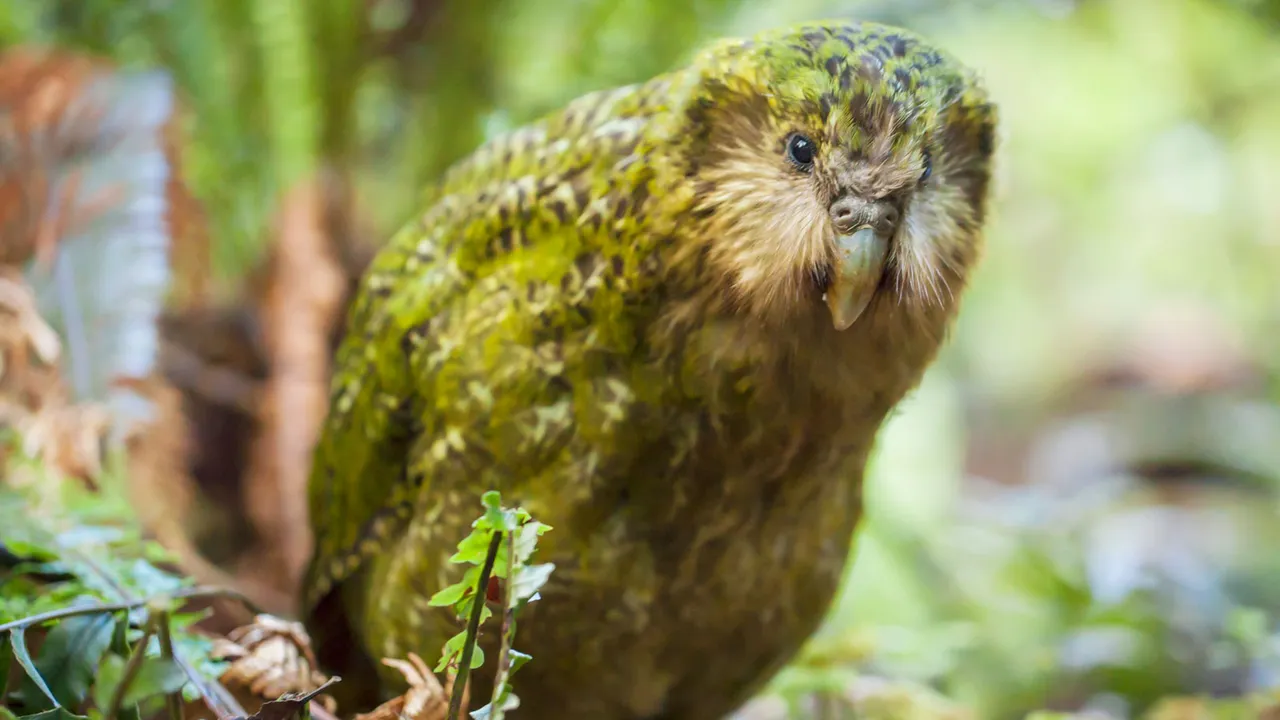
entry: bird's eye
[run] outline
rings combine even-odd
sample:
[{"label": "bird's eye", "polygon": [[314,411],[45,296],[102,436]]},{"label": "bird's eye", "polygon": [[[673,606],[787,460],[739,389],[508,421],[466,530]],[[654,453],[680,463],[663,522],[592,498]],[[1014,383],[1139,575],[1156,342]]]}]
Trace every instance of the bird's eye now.
[{"label": "bird's eye", "polygon": [[922,173],[919,179],[919,183],[924,183],[932,175],[932,157],[929,150],[925,149],[923,152],[923,168]]},{"label": "bird's eye", "polygon": [[794,134],[788,139],[786,151],[788,158],[799,169],[806,172],[812,169],[816,150],[816,145],[812,140],[802,134]]}]

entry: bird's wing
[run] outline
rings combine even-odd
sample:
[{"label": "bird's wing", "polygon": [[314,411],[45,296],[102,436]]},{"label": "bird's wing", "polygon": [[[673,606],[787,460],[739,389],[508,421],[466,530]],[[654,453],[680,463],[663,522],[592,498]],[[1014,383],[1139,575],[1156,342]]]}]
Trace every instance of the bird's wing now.
[{"label": "bird's wing", "polygon": [[[642,162],[654,115],[664,111],[664,79],[649,84],[588,95],[553,116],[494,141],[449,171],[431,194],[425,214],[400,232],[376,257],[351,308],[347,335],[337,355],[329,412],[318,441],[309,486],[309,505],[316,549],[303,587],[306,611],[402,534],[426,483],[434,495],[455,489],[475,490],[514,470],[526,476],[564,456],[565,433],[610,401],[604,394],[621,389],[593,364],[636,343],[628,318],[635,277],[650,254],[638,238],[651,237],[642,208],[654,193],[651,163]],[[566,388],[587,373],[591,380],[571,394]]]}]

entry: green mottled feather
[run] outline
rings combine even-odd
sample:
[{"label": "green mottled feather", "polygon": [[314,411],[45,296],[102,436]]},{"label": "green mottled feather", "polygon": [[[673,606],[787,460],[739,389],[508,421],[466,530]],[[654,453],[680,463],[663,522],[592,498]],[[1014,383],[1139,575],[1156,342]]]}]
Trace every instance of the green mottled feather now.
[{"label": "green mottled feather", "polygon": [[[564,356],[590,352],[625,354],[635,342],[627,316],[643,312],[635,296],[645,285],[638,270],[654,253],[659,223],[641,209],[652,200],[658,168],[637,160],[652,149],[641,135],[654,110],[647,102],[662,98],[661,85],[599,93],[582,99],[549,120],[493,142],[453,169],[430,199],[425,215],[398,234],[372,264],[352,311],[350,336],[339,351],[332,406],[317,453],[311,509],[316,529],[316,569],[307,591],[311,600],[345,577],[403,523],[425,477],[432,476],[436,489],[447,489],[439,467],[479,453],[481,463],[529,472],[529,462],[547,462],[547,447],[570,414],[547,411],[558,406],[556,381],[577,370]],[[468,495],[477,479],[461,477]],[[416,460],[406,476],[406,451]],[[592,321],[609,317],[608,328]]]},{"label": "green mottled feather", "polygon": [[[834,333],[819,304],[775,328],[743,317],[707,250],[738,209],[712,204],[701,164],[714,162],[712,119],[726,107],[765,107],[782,124],[822,127],[834,106],[897,123],[894,144],[909,147],[946,112],[947,142],[979,159],[971,169],[958,159],[954,173],[973,205],[963,208],[947,271],[960,287],[985,196],[991,110],[968,74],[910,33],[874,25],[835,23],[804,26],[710,47],[692,66],[638,85],[588,95],[541,121],[494,141],[453,168],[429,193],[423,214],[393,238],[367,272],[337,358],[331,408],[317,447],[309,492],[316,550],[304,586],[304,610],[323,659],[340,666],[359,656],[436,655],[458,623],[426,600],[461,574],[445,561],[477,512],[480,493],[495,488],[556,528],[544,538],[538,558],[558,563],[552,583],[521,625],[519,644],[536,658],[521,674],[524,717],[711,718],[734,707],[790,657],[818,623],[836,587],[860,510],[861,470],[881,421],[930,362],[955,307],[895,307],[890,295],[848,333]],[[833,130],[857,152],[862,124]],[[854,71],[869,62],[881,70],[875,77]],[[336,631],[334,606],[348,629]]]}]

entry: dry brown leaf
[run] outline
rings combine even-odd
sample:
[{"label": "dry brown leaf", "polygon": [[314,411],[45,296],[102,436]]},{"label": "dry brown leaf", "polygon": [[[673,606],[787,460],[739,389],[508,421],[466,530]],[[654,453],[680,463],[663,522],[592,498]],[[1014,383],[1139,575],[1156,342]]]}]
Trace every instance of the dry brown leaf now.
[{"label": "dry brown leaf", "polygon": [[[215,659],[228,660],[231,664],[221,677],[221,681],[230,688],[243,688],[264,699],[274,699],[289,693],[309,694],[326,683],[326,677],[317,670],[318,664],[311,648],[310,639],[301,623],[289,621],[270,615],[262,614],[256,617],[254,622],[230,632],[227,638],[216,640],[212,654]],[[321,703],[332,710],[332,700],[326,696]]]},{"label": "dry brown leaf", "polygon": [[96,491],[103,469],[106,439],[111,423],[111,416],[105,407],[95,404],[48,407],[14,424],[21,437],[25,455],[42,458],[46,467],[55,469],[64,476],[75,478]]},{"label": "dry brown leaf", "polygon": [[58,361],[61,349],[61,343],[56,333],[39,314],[34,297],[29,287],[18,272],[12,269],[6,269],[0,276],[0,307],[7,310],[12,319],[12,325],[16,332],[15,339],[29,347],[39,361],[46,365],[53,365]]},{"label": "dry brown leaf", "polygon": [[43,127],[55,122],[69,101],[83,84],[109,66],[102,60],[84,55],[53,51],[41,48],[21,47],[10,49],[0,56],[0,103],[12,109],[20,128]]},{"label": "dry brown leaf", "polygon": [[0,55],[0,106],[6,109],[0,116],[0,153],[4,155],[0,171],[0,262],[18,266],[34,256],[45,268],[51,264],[58,239],[83,227],[123,198],[118,188],[107,188],[88,200],[78,198],[79,173],[69,172],[61,183],[56,179],[76,155],[98,143],[110,143],[112,139],[103,135],[102,109],[77,103],[90,81],[113,70],[107,63],[80,55],[19,48]]},{"label": "dry brown leaf", "polygon": [[[21,264],[34,255],[47,264],[59,238],[80,228],[121,199],[117,188],[108,188],[89,199],[76,198],[77,175],[71,174],[60,187],[50,181],[65,157],[103,141],[99,109],[76,106],[89,82],[117,71],[106,59],[58,50],[19,47],[0,54],[0,155],[0,263]],[[171,241],[174,299],[183,307],[203,303],[210,275],[208,231],[203,209],[190,192],[182,176],[182,106],[179,102],[160,128],[162,148],[169,165],[165,208]]]},{"label": "dry brown leaf", "polygon": [[305,693],[287,693],[275,699],[262,703],[255,712],[247,716],[231,716],[224,720],[300,720],[304,718],[308,709],[316,720],[337,720],[329,709],[317,703],[324,697],[322,691],[338,680],[334,678],[327,681],[319,687]]},{"label": "dry brown leaf", "polygon": [[[405,693],[384,703],[371,712],[357,715],[355,720],[444,720],[448,715],[448,707],[456,676],[452,673],[448,676],[447,685],[443,686],[427,664],[416,653],[409,653],[407,660],[384,658],[382,663],[399,671],[410,687]],[[463,695],[463,716],[469,699],[469,687]]]},{"label": "dry brown leaf", "polygon": [[[64,475],[76,477],[92,486],[101,472],[103,445],[111,420],[105,408],[94,405],[73,406],[58,367],[60,352],[58,337],[40,316],[18,267],[34,257],[38,264],[51,265],[58,242],[76,232],[123,200],[122,187],[107,187],[88,197],[81,193],[77,162],[116,142],[115,126],[101,122],[107,107],[85,102],[90,85],[116,72],[117,68],[105,59],[63,50],[19,47],[0,54],[0,196],[0,419],[22,434],[25,453],[40,458]],[[168,209],[175,254],[193,255],[177,243],[198,242],[200,216],[187,197],[177,166],[177,116],[175,112],[162,127],[165,154],[172,168],[166,196],[183,207]],[[192,285],[194,276],[178,277],[179,285]],[[191,259],[207,275],[207,262]]]},{"label": "dry brown leaf", "polygon": [[[39,314],[30,288],[14,268],[0,268],[0,423],[15,430],[20,437],[24,456],[41,459],[45,467],[64,477],[76,478],[90,488],[95,488],[103,470],[105,440],[110,429],[111,417],[105,407],[92,403],[70,404],[57,364],[62,350],[58,336]],[[40,474],[7,472],[9,482],[22,486],[40,481]]]},{"label": "dry brown leaf", "polygon": [[41,468],[54,473],[38,472],[29,467],[8,468],[7,481],[16,486],[32,487],[50,478],[73,478],[92,490],[96,490],[103,471],[106,438],[111,424],[110,415],[105,408],[92,404],[47,407],[36,413],[20,413],[13,404],[1,407],[4,423],[16,431],[21,440],[22,455],[41,460]]}]

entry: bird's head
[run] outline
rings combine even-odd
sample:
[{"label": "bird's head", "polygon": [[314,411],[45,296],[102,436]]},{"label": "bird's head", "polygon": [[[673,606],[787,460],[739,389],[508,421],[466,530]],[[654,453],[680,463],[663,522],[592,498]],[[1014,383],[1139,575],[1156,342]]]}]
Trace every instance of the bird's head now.
[{"label": "bird's head", "polygon": [[978,252],[993,149],[995,110],[973,75],[951,58],[909,31],[868,23],[831,22],[771,32],[746,41],[727,41],[707,49],[693,65],[689,104],[688,173],[696,188],[697,215],[704,224],[707,259],[728,283],[727,294],[737,307],[766,319],[784,320],[825,303],[837,330],[851,326],[873,302],[950,311]]}]

